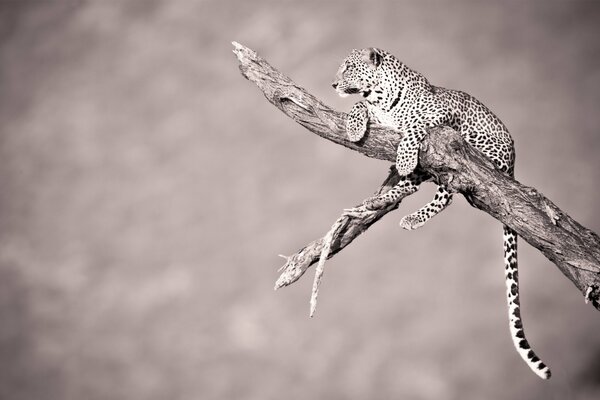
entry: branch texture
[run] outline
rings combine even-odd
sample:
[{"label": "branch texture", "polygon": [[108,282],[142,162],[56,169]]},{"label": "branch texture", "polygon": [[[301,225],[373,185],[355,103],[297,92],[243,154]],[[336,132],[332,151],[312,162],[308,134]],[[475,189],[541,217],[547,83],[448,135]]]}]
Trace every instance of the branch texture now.
[{"label": "branch texture", "polygon": [[[437,127],[432,129],[422,143],[419,155],[419,167],[429,173],[437,183],[445,184],[452,193],[461,193],[473,207],[480,209],[514,230],[527,242],[539,250],[562,271],[596,308],[600,310],[600,237],[574,220],[543,195],[533,188],[523,185],[496,169],[491,161],[465,142],[459,133],[448,127]],[[253,51],[234,42],[234,52],[238,58],[242,74],[261,89],[268,101],[304,127],[320,136],[370,157],[395,162],[396,148],[403,133],[391,129],[371,124],[365,138],[356,144],[346,140],[344,124],[346,115],[330,108],[275,69]],[[329,257],[333,256],[386,214],[398,207],[397,203],[388,207],[363,216],[349,216],[344,214],[336,223],[340,226],[331,244]],[[276,289],[293,283],[313,264],[319,260],[324,241],[322,237],[307,245],[292,256],[288,257],[276,285]],[[399,180],[394,168],[377,193],[386,192]]]}]

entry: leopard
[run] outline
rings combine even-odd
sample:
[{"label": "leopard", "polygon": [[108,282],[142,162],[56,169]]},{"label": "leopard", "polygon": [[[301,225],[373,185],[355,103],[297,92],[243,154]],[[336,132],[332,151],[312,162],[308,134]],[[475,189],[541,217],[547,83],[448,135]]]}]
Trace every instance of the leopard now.
[{"label": "leopard", "polygon": [[[350,141],[358,143],[367,135],[369,123],[375,123],[395,130],[402,133],[397,149],[395,166],[400,177],[399,182],[388,191],[365,201],[363,205],[366,210],[374,210],[394,204],[404,197],[417,191],[423,182],[432,181],[433,177],[417,165],[420,145],[430,128],[443,125],[448,126],[459,132],[465,141],[484,155],[504,174],[514,178],[515,150],[514,141],[505,125],[492,111],[476,98],[465,92],[432,85],[425,76],[409,67],[389,52],[375,47],[352,50],[339,67],[331,87],[342,97],[358,94],[364,98],[352,106],[345,122],[346,135]],[[525,336],[521,315],[517,255],[517,232],[504,224],[503,233],[506,297],[508,305],[509,329],[514,346],[521,357],[533,372],[543,379],[550,379],[551,370],[534,352]],[[401,219],[400,226],[411,231],[420,227],[451,204],[453,195],[445,185],[439,184],[432,200],[417,211]]]}]

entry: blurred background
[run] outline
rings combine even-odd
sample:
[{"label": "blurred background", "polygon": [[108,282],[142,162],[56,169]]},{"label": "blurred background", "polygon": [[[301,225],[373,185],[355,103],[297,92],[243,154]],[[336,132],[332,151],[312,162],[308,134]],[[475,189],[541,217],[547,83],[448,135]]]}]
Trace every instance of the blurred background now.
[{"label": "blurred background", "polygon": [[600,2],[596,1],[372,1],[15,1],[2,0],[0,10],[0,399],[353,399],[597,399],[600,395],[600,318],[573,285],[540,252],[520,242],[523,317],[530,342],[555,374],[548,383],[537,378],[520,359],[510,342],[505,303],[500,223],[456,197],[454,205],[416,232],[400,230],[399,219],[429,201],[435,187],[430,183],[328,263],[315,319],[307,318],[313,269],[293,287],[272,291],[282,261],[276,254],[290,254],[325,233],[344,207],[354,206],[376,190],[387,174],[388,163],[367,158],[309,133],[265,101],[259,90],[240,75],[230,42],[234,40],[251,47],[294,80],[337,109],[348,111],[355,99],[339,99],[329,85],[341,61],[352,48],[376,46],[390,51],[438,85],[468,91],[494,110],[511,130],[517,145],[517,179],[540,190],[583,225],[599,233],[600,127]]}]

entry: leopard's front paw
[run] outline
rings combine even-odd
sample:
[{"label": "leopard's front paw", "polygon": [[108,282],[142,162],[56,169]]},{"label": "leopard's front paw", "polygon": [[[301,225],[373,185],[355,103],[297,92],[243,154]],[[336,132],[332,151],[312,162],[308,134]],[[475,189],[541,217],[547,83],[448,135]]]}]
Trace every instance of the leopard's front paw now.
[{"label": "leopard's front paw", "polygon": [[346,122],[346,130],[349,140],[353,142],[357,142],[361,140],[366,133],[367,130],[368,118],[367,108],[364,102],[359,102],[354,105],[348,115]]},{"label": "leopard's front paw", "polygon": [[374,213],[374,211],[372,210],[367,209],[364,205],[360,205],[362,206],[359,206],[347,209],[344,209],[343,214],[345,216],[347,216],[360,219]]},{"label": "leopard's front paw", "polygon": [[390,203],[385,197],[381,196],[376,196],[365,200],[362,205],[368,210],[372,210],[374,211],[382,209],[388,206]]},{"label": "leopard's front paw", "polygon": [[396,165],[398,174],[401,176],[406,176],[413,172],[417,166],[418,162],[418,152],[413,153],[415,154],[407,155],[403,159],[398,160]]},{"label": "leopard's front paw", "polygon": [[399,224],[403,229],[410,230],[414,230],[424,225],[424,223],[419,217],[417,214],[411,214],[402,218],[402,219]]},{"label": "leopard's front paw", "polygon": [[416,144],[407,140],[402,140],[397,150],[397,154],[396,165],[397,171],[400,176],[406,176],[413,172],[417,166],[418,162],[418,157],[419,149],[418,144]]}]

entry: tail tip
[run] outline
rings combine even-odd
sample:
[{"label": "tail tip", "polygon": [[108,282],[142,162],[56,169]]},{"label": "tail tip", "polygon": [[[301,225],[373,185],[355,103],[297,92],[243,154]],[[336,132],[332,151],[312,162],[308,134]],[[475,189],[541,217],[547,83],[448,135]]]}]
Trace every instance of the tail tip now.
[{"label": "tail tip", "polygon": [[536,372],[539,377],[545,380],[546,380],[550,379],[552,375],[550,370],[545,364],[541,363],[540,364]]},{"label": "tail tip", "polygon": [[550,379],[552,375],[550,369],[546,369],[544,378],[542,378],[547,380]]}]

